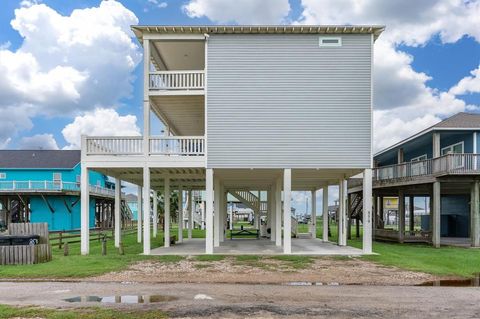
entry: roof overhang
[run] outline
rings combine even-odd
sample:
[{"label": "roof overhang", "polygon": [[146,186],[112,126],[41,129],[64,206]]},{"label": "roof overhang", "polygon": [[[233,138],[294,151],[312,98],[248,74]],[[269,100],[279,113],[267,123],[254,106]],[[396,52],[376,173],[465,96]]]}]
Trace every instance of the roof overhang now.
[{"label": "roof overhang", "polygon": [[386,28],[382,25],[209,25],[182,25],[135,25],[131,27],[138,40],[143,44],[143,35],[146,34],[225,34],[373,34],[375,41]]}]

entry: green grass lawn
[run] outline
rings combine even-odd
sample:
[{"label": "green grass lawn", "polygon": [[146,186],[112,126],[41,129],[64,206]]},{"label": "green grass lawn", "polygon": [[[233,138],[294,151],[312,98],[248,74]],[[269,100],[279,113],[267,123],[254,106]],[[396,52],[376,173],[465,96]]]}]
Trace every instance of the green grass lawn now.
[{"label": "green grass lawn", "polygon": [[[135,262],[148,259],[166,263],[178,262],[184,258],[179,256],[142,256],[143,245],[136,242],[137,233],[130,233],[123,236],[124,255],[120,255],[114,247],[112,238],[107,241],[107,256],[102,256],[100,242],[96,240],[91,241],[90,248],[90,256],[80,256],[80,244],[70,244],[70,256],[63,256],[63,249],[53,246],[53,260],[48,263],[34,265],[0,266],[0,278],[82,278],[124,269]],[[364,256],[360,258],[389,266],[395,266],[410,270],[426,272],[439,275],[452,275],[468,277],[480,272],[480,249],[470,249],[454,247],[443,247],[436,249],[428,245],[416,244],[406,244],[373,242],[373,251],[379,255]],[[278,256],[280,260],[287,261],[298,268],[304,268],[313,260],[309,257],[295,256]],[[258,257],[252,256],[236,256],[236,262],[241,263],[255,264],[259,261]],[[352,240],[348,240],[348,245],[362,249],[362,241],[361,237],[357,239],[353,228],[352,233]],[[223,260],[226,256],[198,256],[195,260],[207,262]],[[152,238],[151,247],[158,247],[163,245],[163,233],[159,231],[158,238]],[[330,227],[331,233],[330,240],[334,242],[337,238],[337,226],[333,224]],[[205,232],[201,230],[193,230],[193,238],[205,238]],[[322,238],[322,219],[317,220],[317,237]],[[171,230],[171,234],[178,234],[175,224]],[[185,229],[184,238],[188,237]]]},{"label": "green grass lawn", "polygon": [[167,316],[158,310],[149,310],[127,309],[118,310],[104,307],[94,307],[71,309],[55,309],[40,307],[16,307],[4,305],[0,305],[0,318],[37,318],[60,319],[73,319],[77,318],[90,319],[126,319],[135,318],[142,319],[167,318]]}]

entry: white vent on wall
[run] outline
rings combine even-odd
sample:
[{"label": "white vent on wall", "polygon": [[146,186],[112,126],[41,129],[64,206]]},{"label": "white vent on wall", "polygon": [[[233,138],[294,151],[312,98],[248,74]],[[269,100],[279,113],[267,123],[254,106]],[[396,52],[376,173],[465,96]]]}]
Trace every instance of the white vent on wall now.
[{"label": "white vent on wall", "polygon": [[322,47],[337,47],[342,46],[342,41],[341,37],[336,37],[326,36],[324,37],[319,37],[319,46]]}]

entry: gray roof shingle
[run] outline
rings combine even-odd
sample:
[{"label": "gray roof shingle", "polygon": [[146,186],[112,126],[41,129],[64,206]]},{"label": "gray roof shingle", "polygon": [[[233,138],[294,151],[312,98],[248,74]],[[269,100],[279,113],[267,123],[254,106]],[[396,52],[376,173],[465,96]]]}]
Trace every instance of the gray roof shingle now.
[{"label": "gray roof shingle", "polygon": [[25,169],[29,168],[36,169],[51,169],[55,168],[64,169],[70,169],[75,167],[81,160],[81,154],[80,150],[0,150],[0,169],[10,168],[16,168]]},{"label": "gray roof shingle", "polygon": [[480,128],[480,114],[474,114],[470,113],[460,112],[444,120],[433,126],[435,128]]}]

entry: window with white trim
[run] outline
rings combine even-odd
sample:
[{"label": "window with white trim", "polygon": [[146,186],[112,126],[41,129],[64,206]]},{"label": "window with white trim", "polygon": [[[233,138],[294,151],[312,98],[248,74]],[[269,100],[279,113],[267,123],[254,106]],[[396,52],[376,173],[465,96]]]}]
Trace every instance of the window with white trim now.
[{"label": "window with white trim", "polygon": [[411,159],[411,163],[412,162],[422,161],[427,159],[427,154],[424,154],[422,155]]},{"label": "window with white trim", "polygon": [[6,173],[0,173],[0,179],[6,179]]},{"label": "window with white trim", "polygon": [[461,142],[447,146],[441,149],[441,155],[452,154],[459,154],[464,153],[464,141],[461,141]]},{"label": "window with white trim", "polygon": [[325,36],[321,36],[320,38],[319,36],[319,46],[322,47],[338,47],[342,46],[342,38],[340,37]]}]

